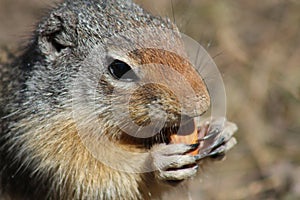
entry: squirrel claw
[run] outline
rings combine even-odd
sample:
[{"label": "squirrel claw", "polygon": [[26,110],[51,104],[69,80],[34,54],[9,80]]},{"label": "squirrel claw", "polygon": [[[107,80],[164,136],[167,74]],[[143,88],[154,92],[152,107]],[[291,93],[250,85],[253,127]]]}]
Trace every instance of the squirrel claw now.
[{"label": "squirrel claw", "polygon": [[237,127],[234,123],[228,122],[226,122],[222,130],[217,129],[212,126],[212,131],[210,132],[204,137],[200,140],[204,143],[203,147],[195,157],[196,160],[199,161],[207,157],[214,158],[212,159],[217,158],[224,157],[226,152],[230,150],[237,142],[235,138],[233,136],[236,131],[237,131]]}]

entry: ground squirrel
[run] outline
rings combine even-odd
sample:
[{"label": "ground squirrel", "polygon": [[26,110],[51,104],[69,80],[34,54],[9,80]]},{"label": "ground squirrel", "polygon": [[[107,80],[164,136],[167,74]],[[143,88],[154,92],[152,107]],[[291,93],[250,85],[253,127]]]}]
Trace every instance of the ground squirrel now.
[{"label": "ground squirrel", "polygon": [[[170,20],[151,15],[129,0],[67,0],[51,10],[38,24],[33,36],[23,54],[9,64],[0,65],[0,116],[1,120],[0,137],[0,199],[151,199],[160,198],[163,194],[187,179],[196,175],[201,161],[222,155],[236,143],[232,135],[236,129],[235,125],[227,122],[222,130],[209,129],[219,134],[207,134],[207,141],[210,135],[215,135],[210,143],[210,151],[194,156],[188,153],[199,147],[199,143],[187,145],[170,143],[170,136],[180,129],[179,124],[190,125],[193,118],[201,115],[210,107],[210,96],[205,83],[189,62],[184,56],[184,50],[178,29]],[[154,122],[163,122],[161,129],[151,136],[143,135],[146,131],[134,132],[142,135],[132,135],[125,131],[132,127],[128,121],[139,127],[145,127]],[[194,94],[192,98],[183,83],[185,81]],[[165,72],[163,67],[156,67],[168,65],[170,74]],[[153,68],[146,66],[153,63],[158,65]],[[115,147],[125,151],[115,152]],[[129,112],[123,116],[123,108]],[[140,79],[147,80],[142,85]],[[162,81],[168,84],[155,84]],[[172,92],[173,87],[179,96]],[[155,48],[162,44],[164,48]],[[171,51],[164,50],[165,47]]]}]

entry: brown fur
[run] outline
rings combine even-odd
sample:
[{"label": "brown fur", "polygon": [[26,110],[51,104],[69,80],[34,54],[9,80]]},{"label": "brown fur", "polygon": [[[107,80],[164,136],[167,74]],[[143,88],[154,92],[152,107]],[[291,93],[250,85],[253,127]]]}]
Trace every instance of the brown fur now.
[{"label": "brown fur", "polygon": [[[157,81],[164,80],[164,82],[172,84],[178,82],[180,77],[174,77],[168,72],[174,70],[180,74],[181,78],[184,78],[189,86],[191,86],[192,90],[196,92],[195,94],[197,98],[188,99],[182,104],[185,106],[190,104],[192,108],[189,110],[196,110],[195,102],[201,102],[200,109],[197,110],[197,115],[200,115],[207,110],[210,104],[210,98],[205,84],[201,77],[190,62],[185,57],[169,51],[158,49],[154,49],[149,48],[145,49],[140,49],[130,54],[130,55],[134,61],[141,65],[145,65],[149,64],[154,65],[156,64],[164,66],[162,67],[155,67],[155,70],[151,68],[151,72],[146,75],[148,75],[147,79],[150,81],[156,80]],[[186,93],[181,93],[185,89],[178,86],[176,86],[180,96],[186,95]],[[178,46],[179,48],[183,48],[182,46]]]},{"label": "brown fur", "polygon": [[[90,199],[148,199],[159,198],[174,185],[195,175],[196,158],[185,154],[194,147],[187,145],[181,145],[178,153],[178,146],[170,145],[170,135],[176,133],[183,116],[190,120],[206,111],[210,104],[210,98],[205,83],[185,56],[179,32],[174,24],[159,17],[154,17],[129,0],[112,0],[108,1],[86,0],[67,1],[51,11],[37,27],[34,37],[25,52],[10,65],[6,65],[1,69],[0,90],[1,121],[0,132],[0,199]],[[98,62],[90,72],[85,60],[98,44],[124,54],[121,58],[134,69],[146,74],[144,86],[139,82],[123,82],[110,75],[106,56],[112,56],[105,51],[97,51],[92,60],[104,61],[101,66]],[[140,138],[129,135],[117,125],[120,120],[123,124],[124,117],[113,118],[113,109],[128,108],[130,112],[130,120],[141,126],[147,126],[153,118],[163,122],[162,114],[166,113],[167,118],[163,128],[155,136],[148,138]],[[129,31],[120,36],[121,41],[133,41],[139,43],[136,51],[122,51],[115,40],[110,41],[116,48],[111,47],[104,39],[127,29],[133,29],[133,34]],[[169,170],[175,173],[171,180],[160,173],[169,171],[157,167],[170,157],[189,159],[189,163]],[[141,38],[145,43],[139,41],[136,29],[144,24],[153,31]],[[161,45],[179,50],[181,57],[174,52],[144,47],[153,42],[154,46]],[[130,95],[129,106],[124,103],[124,95]],[[97,70],[102,71],[102,77],[93,77]],[[164,148],[170,149],[171,153],[165,155]],[[186,167],[190,174],[181,171]],[[139,86],[136,90],[132,85]],[[172,166],[173,162],[167,164]]]}]

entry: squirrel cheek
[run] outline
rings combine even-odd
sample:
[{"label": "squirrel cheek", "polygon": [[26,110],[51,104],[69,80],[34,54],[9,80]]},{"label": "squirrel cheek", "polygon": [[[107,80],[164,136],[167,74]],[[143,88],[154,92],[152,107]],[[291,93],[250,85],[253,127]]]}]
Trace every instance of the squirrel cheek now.
[{"label": "squirrel cheek", "polygon": [[160,85],[151,83],[144,85],[139,88],[132,94],[130,99],[129,104],[130,117],[134,120],[137,125],[142,124],[146,125],[150,123],[151,119],[154,120],[160,120],[158,119],[169,121],[177,121],[180,115],[181,106],[177,97],[172,92]]}]

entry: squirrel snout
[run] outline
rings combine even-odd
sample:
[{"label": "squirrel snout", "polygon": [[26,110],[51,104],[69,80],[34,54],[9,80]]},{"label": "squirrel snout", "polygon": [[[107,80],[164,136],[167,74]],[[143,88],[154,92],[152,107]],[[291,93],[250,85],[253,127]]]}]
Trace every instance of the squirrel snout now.
[{"label": "squirrel snout", "polygon": [[[179,91],[174,91],[172,87],[169,87],[165,85],[154,83],[150,83],[140,87],[132,93],[130,102],[129,103],[130,116],[136,124],[141,125],[146,125],[150,123],[151,119],[158,119],[166,117],[167,123],[177,122],[181,120],[182,116],[185,116],[185,118],[192,118],[197,117],[207,110],[209,105],[207,99],[194,93],[190,95],[179,93]],[[177,90],[181,90],[178,87]]]},{"label": "squirrel snout", "polygon": [[160,103],[167,106],[169,108],[175,108],[176,112],[182,114],[189,116],[199,116],[210,108],[210,98],[208,90],[204,81],[201,76],[186,57],[177,54],[172,52],[161,49],[157,49],[145,48],[132,52],[129,56],[140,66],[139,69],[144,75],[145,83],[153,83],[151,87],[145,87],[145,95],[149,98],[163,97]]}]

